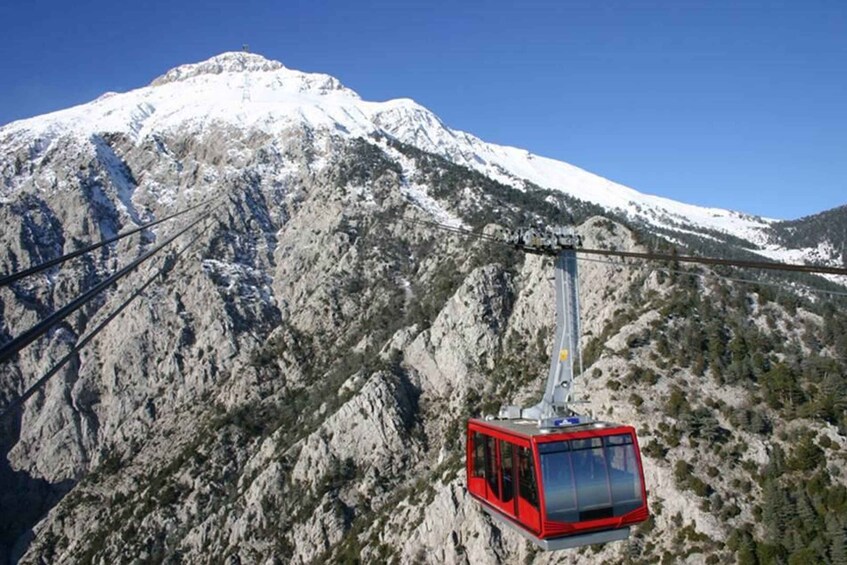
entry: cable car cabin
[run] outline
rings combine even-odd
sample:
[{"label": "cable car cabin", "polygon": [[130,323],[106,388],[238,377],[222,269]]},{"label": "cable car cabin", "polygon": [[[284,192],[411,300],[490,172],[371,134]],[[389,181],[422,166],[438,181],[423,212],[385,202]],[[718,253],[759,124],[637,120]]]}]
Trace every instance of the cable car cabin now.
[{"label": "cable car cabin", "polygon": [[536,420],[490,420],[470,419],[467,428],[467,483],[470,494],[479,501],[486,512],[515,529],[544,550],[556,550],[626,539],[630,526],[648,519],[648,511],[641,460],[635,431],[633,427],[600,422],[581,423],[552,428],[539,428]]}]

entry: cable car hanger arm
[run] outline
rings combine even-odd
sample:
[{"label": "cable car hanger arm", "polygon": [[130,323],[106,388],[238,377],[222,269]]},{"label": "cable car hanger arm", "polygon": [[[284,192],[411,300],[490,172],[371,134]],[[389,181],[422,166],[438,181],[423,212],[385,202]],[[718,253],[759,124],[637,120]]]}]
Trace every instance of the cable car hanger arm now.
[{"label": "cable car hanger arm", "polygon": [[[572,416],[569,406],[571,399],[576,368],[582,365],[579,350],[580,327],[579,316],[580,311],[576,254],[582,238],[571,228],[554,227],[543,231],[532,228],[513,231],[508,234],[507,240],[519,249],[531,253],[555,255],[554,260],[556,308],[556,333],[551,355],[548,377],[544,394],[540,402],[534,406],[526,408],[509,405],[501,407],[498,417],[506,419],[530,419],[539,421],[539,427],[554,427],[562,423],[563,419]],[[580,423],[581,419],[577,417],[572,423]]]}]

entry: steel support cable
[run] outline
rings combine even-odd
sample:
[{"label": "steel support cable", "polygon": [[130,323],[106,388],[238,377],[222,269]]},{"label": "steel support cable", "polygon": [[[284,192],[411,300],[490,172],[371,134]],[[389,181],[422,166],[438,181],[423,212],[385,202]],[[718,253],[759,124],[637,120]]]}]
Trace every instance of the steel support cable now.
[{"label": "steel support cable", "polygon": [[48,331],[55,325],[80,308],[101,292],[134,270],[141,264],[150,258],[201,221],[209,217],[213,211],[217,209],[218,205],[209,210],[205,211],[196,219],[163,242],[136,259],[68,304],[52,314],[28,330],[0,348],[0,364],[8,361],[14,357],[19,351]]},{"label": "steel support cable", "polygon": [[191,241],[181,248],[176,254],[171,263],[166,259],[156,273],[151,276],[122,303],[92,330],[76,343],[74,347],[53,366],[48,372],[32,385],[22,394],[11,402],[0,414],[0,423],[6,417],[11,414],[28,399],[51,378],[101,331],[120,314],[158,278],[173,269],[183,254],[191,248],[211,226],[207,225],[193,237]]},{"label": "steel support cable", "polygon": [[[594,250],[576,249],[577,253],[582,252],[649,260],[680,260],[684,262],[707,264],[721,264],[727,266],[757,268],[772,270],[796,271],[812,274],[821,273],[828,274],[847,275],[847,269],[839,268],[766,262],[740,261],[711,258],[703,258],[692,256],[681,256],[662,254],[620,252],[603,250]],[[741,283],[771,286],[795,292],[802,291],[835,296],[847,296],[847,292],[832,291],[803,285],[799,288],[789,287],[782,283],[739,278],[715,274],[700,274],[660,267],[654,269],[677,274],[719,279]],[[460,235],[479,238],[514,248],[514,244],[495,237],[468,231],[463,229],[434,222],[404,218],[400,220],[416,224],[423,225]],[[582,257],[577,260],[601,263],[617,266],[634,267],[634,265],[623,262],[618,262]]]},{"label": "steel support cable", "polygon": [[730,266],[735,267],[807,273],[812,274],[830,274],[847,276],[847,268],[821,266],[744,260],[726,259],[708,257],[653,253],[630,252],[609,250],[577,248],[577,253],[663,261],[694,263],[699,264]]},{"label": "steel support cable", "polygon": [[402,221],[414,224],[437,228],[452,233],[468,237],[472,237],[506,245],[511,245],[500,238],[486,234],[465,230],[461,228],[424,220],[420,220],[404,217],[398,218]]},{"label": "steel support cable", "polygon": [[[804,291],[819,294],[824,294],[836,296],[847,296],[847,292],[842,292],[801,285],[795,288],[779,282],[725,276],[714,273],[701,273],[672,269],[665,267],[650,267],[651,270],[658,271],[686,276],[692,276],[704,279],[715,279],[745,284],[775,287],[784,290],[793,292]],[[609,265],[617,267],[636,268],[636,264],[618,261],[580,257],[577,261]]]},{"label": "steel support cable", "polygon": [[[799,272],[810,274],[829,274],[847,276],[847,268],[758,261],[726,259],[708,257],[653,253],[628,252],[622,251],[595,249],[575,248],[577,254],[589,254],[659,261],[674,261],[701,264],[730,266],[735,267],[782,271]],[[461,235],[480,238],[510,246],[514,246],[511,243],[495,237],[433,222],[403,218],[401,220],[424,225]]]},{"label": "steel support cable", "polygon": [[0,278],[0,287],[6,286],[16,281],[40,272],[54,266],[65,262],[97,249],[154,226],[183,215],[196,208],[210,204],[221,197],[217,197],[192,206],[163,218],[141,225],[112,237],[94,244],[90,245],[15,273]]}]

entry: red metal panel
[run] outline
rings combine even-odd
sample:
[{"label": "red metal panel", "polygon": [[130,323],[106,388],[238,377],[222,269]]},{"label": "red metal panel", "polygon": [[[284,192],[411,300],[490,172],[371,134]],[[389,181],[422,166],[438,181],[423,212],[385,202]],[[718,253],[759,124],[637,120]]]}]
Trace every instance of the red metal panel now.
[{"label": "red metal panel", "polygon": [[469,489],[470,489],[474,463],[473,435],[470,424],[466,429],[466,481]]},{"label": "red metal panel", "polygon": [[517,445],[528,447],[530,446],[530,437],[525,435],[498,427],[494,424],[485,423],[477,421],[469,421],[468,426],[469,430],[477,431],[493,437],[497,439],[507,440]]},{"label": "red metal panel", "polygon": [[554,537],[596,530],[614,529],[639,523],[647,519],[649,514],[645,503],[645,505],[631,512],[619,517],[609,518],[587,521],[567,523],[544,520],[543,525],[543,532],[540,538]]},{"label": "red metal panel", "polygon": [[536,476],[536,483],[538,487],[539,508],[542,510],[539,513],[539,523],[537,531],[540,538],[545,537],[546,525],[546,517],[543,509],[546,509],[546,503],[544,490],[541,478],[541,469],[540,456],[536,446],[536,442],[532,442],[532,454],[534,462],[534,468]]},{"label": "red metal panel", "polygon": [[[632,426],[619,426],[577,431],[563,431],[530,436],[498,427],[494,422],[469,421],[467,429],[467,463],[468,491],[478,500],[505,514],[517,525],[542,539],[618,528],[639,523],[647,519],[649,515],[641,455],[635,430]],[[627,434],[632,437],[641,483],[643,506],[622,516],[570,523],[547,520],[543,510],[546,506],[545,495],[541,478],[541,464],[537,444],[552,442],[614,435]],[[535,508],[519,495],[517,483],[515,486],[515,500],[504,503],[494,496],[485,479],[472,477],[473,469],[472,435],[474,431],[524,447],[530,447],[532,450],[540,510]],[[500,450],[498,445],[496,466],[500,481]]]},{"label": "red metal panel", "polygon": [[540,512],[523,498],[518,495],[518,519],[528,529],[532,531],[537,535],[541,530],[541,525]]},{"label": "red metal panel", "polygon": [[[531,531],[536,535],[540,530],[540,512],[519,497],[517,481],[513,479],[513,498],[505,502],[492,493],[485,480],[472,477],[473,468],[470,462],[467,468],[469,492],[499,511],[520,526]],[[471,444],[473,433],[478,432],[491,437],[511,443],[515,446],[519,446],[531,449],[531,443],[528,437],[476,422],[468,422],[468,443]],[[498,440],[496,454],[496,466],[501,495],[503,492],[500,445]],[[469,459],[473,457],[472,446],[468,450]],[[521,510],[526,506],[526,510]]]},{"label": "red metal panel", "polygon": [[637,465],[638,465],[641,481],[643,506],[632,513],[635,514],[641,512],[632,523],[635,523],[647,520],[649,514],[647,498],[646,483],[644,477],[643,467],[640,448],[638,441],[637,435],[634,428],[630,428],[632,429],[631,437],[632,436]]},{"label": "red metal panel", "polygon": [[469,492],[478,496],[483,497],[487,497],[486,483],[484,478],[478,477],[469,477],[467,484]]}]

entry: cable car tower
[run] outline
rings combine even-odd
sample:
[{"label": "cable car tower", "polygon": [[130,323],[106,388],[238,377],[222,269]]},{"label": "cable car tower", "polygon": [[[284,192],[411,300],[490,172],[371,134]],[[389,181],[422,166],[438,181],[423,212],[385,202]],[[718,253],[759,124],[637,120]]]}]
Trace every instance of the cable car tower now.
[{"label": "cable car tower", "polygon": [[580,331],[580,311],[576,249],[581,246],[581,238],[572,228],[554,227],[544,231],[532,228],[512,231],[506,240],[527,253],[554,256],[556,309],[556,333],[545,392],[540,402],[534,406],[526,408],[508,405],[500,408],[499,419],[523,419],[538,420],[540,427],[554,427],[562,424],[561,419],[568,418],[568,423],[575,424],[584,421],[570,411],[576,367],[582,374],[582,361],[579,347]]},{"label": "cable car tower", "polygon": [[469,494],[494,518],[521,534],[543,550],[558,550],[627,539],[631,526],[648,519],[647,496],[635,429],[631,426],[598,421],[571,411],[574,378],[577,366],[581,370],[578,278],[576,255],[582,239],[570,228],[556,227],[544,230],[524,229],[509,233],[508,242],[528,253],[554,256],[557,327],[545,391],[540,403],[526,408],[510,405],[502,406],[497,417],[469,420],[467,426],[467,486]]}]

